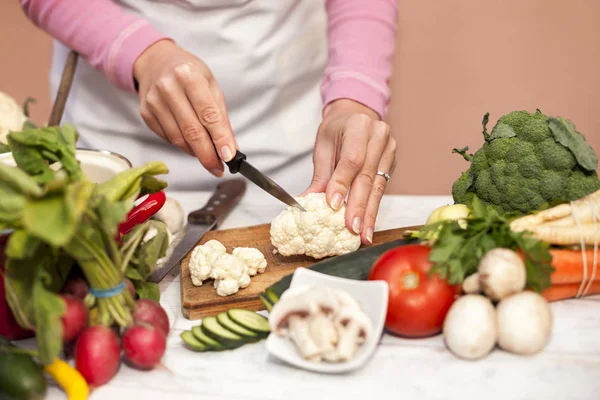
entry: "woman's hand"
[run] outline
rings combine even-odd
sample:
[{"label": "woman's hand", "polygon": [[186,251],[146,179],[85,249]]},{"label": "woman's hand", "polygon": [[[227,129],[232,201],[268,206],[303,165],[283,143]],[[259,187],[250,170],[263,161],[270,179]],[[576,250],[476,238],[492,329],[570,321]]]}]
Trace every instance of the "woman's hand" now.
[{"label": "woman's hand", "polygon": [[150,129],[168,142],[199,159],[203,166],[215,176],[222,176],[224,168],[221,160],[228,161],[234,157],[237,146],[229,120],[223,94],[208,66],[196,57],[169,40],[160,40],[144,51],[134,64],[134,76],[139,84],[140,114]]},{"label": "woman's hand", "polygon": [[325,191],[327,200],[332,208],[339,209],[349,191],[345,220],[348,229],[361,234],[362,243],[371,243],[377,214],[387,181],[383,176],[377,175],[377,171],[391,174],[395,166],[396,141],[390,136],[390,126],[380,119],[377,113],[365,106],[351,100],[342,99],[333,102],[324,110],[323,119],[318,132],[313,156],[314,172],[311,184],[305,193]]}]

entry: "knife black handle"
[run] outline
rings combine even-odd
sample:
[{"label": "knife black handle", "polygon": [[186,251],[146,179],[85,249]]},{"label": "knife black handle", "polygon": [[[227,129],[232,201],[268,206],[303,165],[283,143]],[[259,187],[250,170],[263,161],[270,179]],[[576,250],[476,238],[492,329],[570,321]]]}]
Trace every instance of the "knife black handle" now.
[{"label": "knife black handle", "polygon": [[246,181],[243,179],[229,179],[218,184],[216,189],[204,207],[194,211],[188,215],[188,223],[193,224],[210,224],[214,223],[215,227],[219,225],[229,213],[239,202],[246,190]]},{"label": "knife black handle", "polygon": [[242,161],[246,159],[246,155],[238,150],[236,150],[236,153],[233,159],[227,162],[226,163],[229,169],[230,173],[234,174],[238,172]]}]

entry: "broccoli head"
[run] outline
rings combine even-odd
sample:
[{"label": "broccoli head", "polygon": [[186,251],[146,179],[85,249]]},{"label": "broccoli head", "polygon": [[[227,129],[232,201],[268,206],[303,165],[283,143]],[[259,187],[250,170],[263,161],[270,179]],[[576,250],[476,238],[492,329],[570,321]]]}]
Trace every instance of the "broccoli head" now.
[{"label": "broccoli head", "polygon": [[467,154],[468,148],[454,149],[453,152],[459,153],[470,163],[470,167],[452,185],[452,193],[455,203],[470,206],[474,197],[504,214],[522,214],[529,213],[544,207],[581,198],[600,188],[600,181],[597,174],[598,157],[583,135],[576,130],[572,122],[561,117],[546,116],[539,109],[534,113],[523,111],[513,111],[499,118],[492,130],[488,134],[487,127],[489,114],[485,114],[482,122],[484,142],[481,148],[473,154]]}]

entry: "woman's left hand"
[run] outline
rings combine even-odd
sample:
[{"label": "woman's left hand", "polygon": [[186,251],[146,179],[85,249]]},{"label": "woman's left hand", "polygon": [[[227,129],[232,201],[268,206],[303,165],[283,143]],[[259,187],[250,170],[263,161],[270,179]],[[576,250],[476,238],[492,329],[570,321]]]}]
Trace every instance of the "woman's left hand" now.
[{"label": "woman's left hand", "polygon": [[313,155],[314,171],[312,181],[305,193],[314,192],[325,192],[328,204],[337,211],[348,194],[345,218],[348,229],[360,235],[363,243],[370,244],[372,240],[375,222],[387,181],[385,177],[377,174],[377,170],[392,175],[395,165],[396,142],[390,135],[390,128],[388,124],[380,120],[379,115],[369,108],[352,100],[342,99],[330,103],[323,112],[323,120],[319,128]]}]

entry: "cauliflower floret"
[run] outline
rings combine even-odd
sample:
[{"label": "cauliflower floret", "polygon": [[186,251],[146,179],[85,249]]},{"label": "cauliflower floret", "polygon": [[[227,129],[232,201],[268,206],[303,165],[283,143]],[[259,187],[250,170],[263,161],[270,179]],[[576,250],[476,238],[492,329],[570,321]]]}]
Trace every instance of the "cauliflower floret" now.
[{"label": "cauliflower floret", "polygon": [[210,240],[202,245],[196,246],[192,252],[189,264],[190,274],[192,282],[195,286],[201,286],[205,280],[211,277],[211,272],[213,268],[213,264],[218,257],[226,253],[226,247],[216,240]]},{"label": "cauliflower floret", "polygon": [[14,99],[5,93],[0,92],[0,142],[6,144],[7,144],[7,136],[10,131],[21,131],[25,122],[26,122],[27,118],[24,114],[21,108]]},{"label": "cauliflower floret", "polygon": [[240,247],[236,248],[232,251],[232,255],[236,256],[242,260],[247,264],[248,268],[248,272],[250,276],[254,276],[258,273],[263,273],[267,266],[267,262],[265,256],[257,248]]},{"label": "cauliflower floret", "polygon": [[353,233],[346,228],[344,219],[345,205],[335,212],[327,203],[325,193],[310,193],[306,196],[297,198],[297,200],[307,212],[303,212],[295,207],[288,207],[277,216],[272,222],[270,232],[271,242],[280,254],[286,256],[302,254],[318,259],[326,257],[344,254],[357,250],[361,245],[360,236]]},{"label": "cauliflower floret", "polygon": [[221,296],[226,296],[234,294],[241,288],[249,286],[251,281],[248,272],[248,266],[243,260],[231,254],[223,253],[216,258],[212,264],[212,270],[209,276],[214,279],[214,286],[217,290],[217,294]]}]

